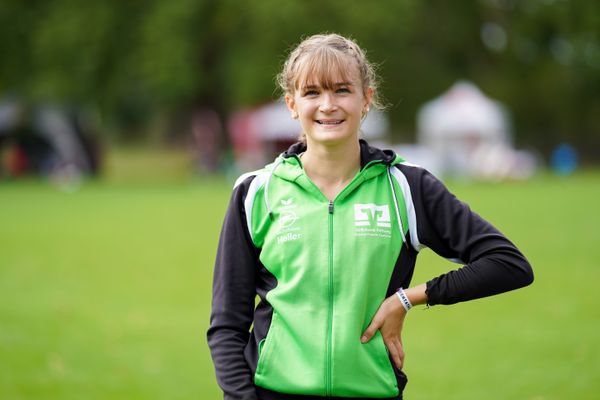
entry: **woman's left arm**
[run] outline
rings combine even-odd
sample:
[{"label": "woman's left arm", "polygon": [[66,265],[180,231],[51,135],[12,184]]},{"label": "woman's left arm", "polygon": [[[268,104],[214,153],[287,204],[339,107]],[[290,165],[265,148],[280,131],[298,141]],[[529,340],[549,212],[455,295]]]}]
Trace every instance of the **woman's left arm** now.
[{"label": "woman's left arm", "polygon": [[426,285],[427,303],[431,305],[442,304],[451,304],[493,295],[527,286],[533,282],[533,271],[528,261],[515,245],[490,223],[471,210],[469,206],[456,198],[441,182],[428,172],[419,168],[418,180],[414,186],[417,192],[413,195],[419,238],[420,242],[443,257],[460,263],[464,266],[429,280]]},{"label": "woman's left arm", "polygon": [[[491,224],[470,209],[468,205],[457,199],[441,182],[428,172],[418,167],[406,167],[405,174],[410,185],[415,212],[418,237],[420,243],[430,248],[443,257],[461,262],[464,266],[432,279],[425,284],[421,284],[405,290],[407,296],[413,305],[420,304],[451,304],[497,294],[529,285],[533,282],[533,270],[521,251]],[[363,342],[369,341],[378,328],[398,368],[402,367],[404,356],[400,334],[406,312],[397,296],[393,295],[387,298],[381,305],[369,326],[361,338]]]}]

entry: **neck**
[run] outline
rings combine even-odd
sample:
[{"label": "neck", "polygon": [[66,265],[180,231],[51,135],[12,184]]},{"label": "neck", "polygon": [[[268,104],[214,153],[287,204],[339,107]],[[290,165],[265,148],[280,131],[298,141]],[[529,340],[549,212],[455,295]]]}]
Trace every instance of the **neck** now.
[{"label": "neck", "polygon": [[306,151],[302,157],[302,161],[305,171],[309,178],[319,185],[340,185],[348,183],[356,174],[360,169],[360,146],[358,140],[356,140],[330,146],[308,142]]}]

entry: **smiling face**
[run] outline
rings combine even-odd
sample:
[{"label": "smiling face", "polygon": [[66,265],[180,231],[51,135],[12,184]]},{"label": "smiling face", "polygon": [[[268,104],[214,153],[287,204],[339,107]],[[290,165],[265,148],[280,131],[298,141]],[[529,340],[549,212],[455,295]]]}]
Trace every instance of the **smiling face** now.
[{"label": "smiling face", "polygon": [[294,92],[286,94],[285,99],[293,118],[298,118],[301,124],[308,145],[315,143],[331,145],[350,140],[357,141],[362,117],[367,110],[373,93],[371,88],[364,88],[359,75],[358,67],[352,59],[344,57],[346,62],[322,63],[311,63],[299,73]]}]

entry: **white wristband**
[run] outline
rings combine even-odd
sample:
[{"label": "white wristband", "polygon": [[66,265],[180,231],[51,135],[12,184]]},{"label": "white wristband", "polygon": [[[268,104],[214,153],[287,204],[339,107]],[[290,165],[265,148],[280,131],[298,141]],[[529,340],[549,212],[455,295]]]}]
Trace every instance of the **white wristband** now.
[{"label": "white wristband", "polygon": [[403,289],[404,288],[399,288],[396,294],[400,300],[401,303],[407,312],[413,307],[410,301],[406,295]]}]

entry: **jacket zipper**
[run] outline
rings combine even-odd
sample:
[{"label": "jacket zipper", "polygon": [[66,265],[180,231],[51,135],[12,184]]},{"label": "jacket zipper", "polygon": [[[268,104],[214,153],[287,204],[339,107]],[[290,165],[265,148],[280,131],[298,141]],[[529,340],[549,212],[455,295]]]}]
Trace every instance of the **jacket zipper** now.
[{"label": "jacket zipper", "polygon": [[333,218],[334,206],[333,201],[330,201],[328,206],[329,236],[329,246],[328,261],[329,272],[328,295],[329,299],[328,316],[326,351],[326,374],[325,378],[326,388],[326,396],[331,396],[332,376],[331,366],[332,350],[332,334],[333,312]]}]

